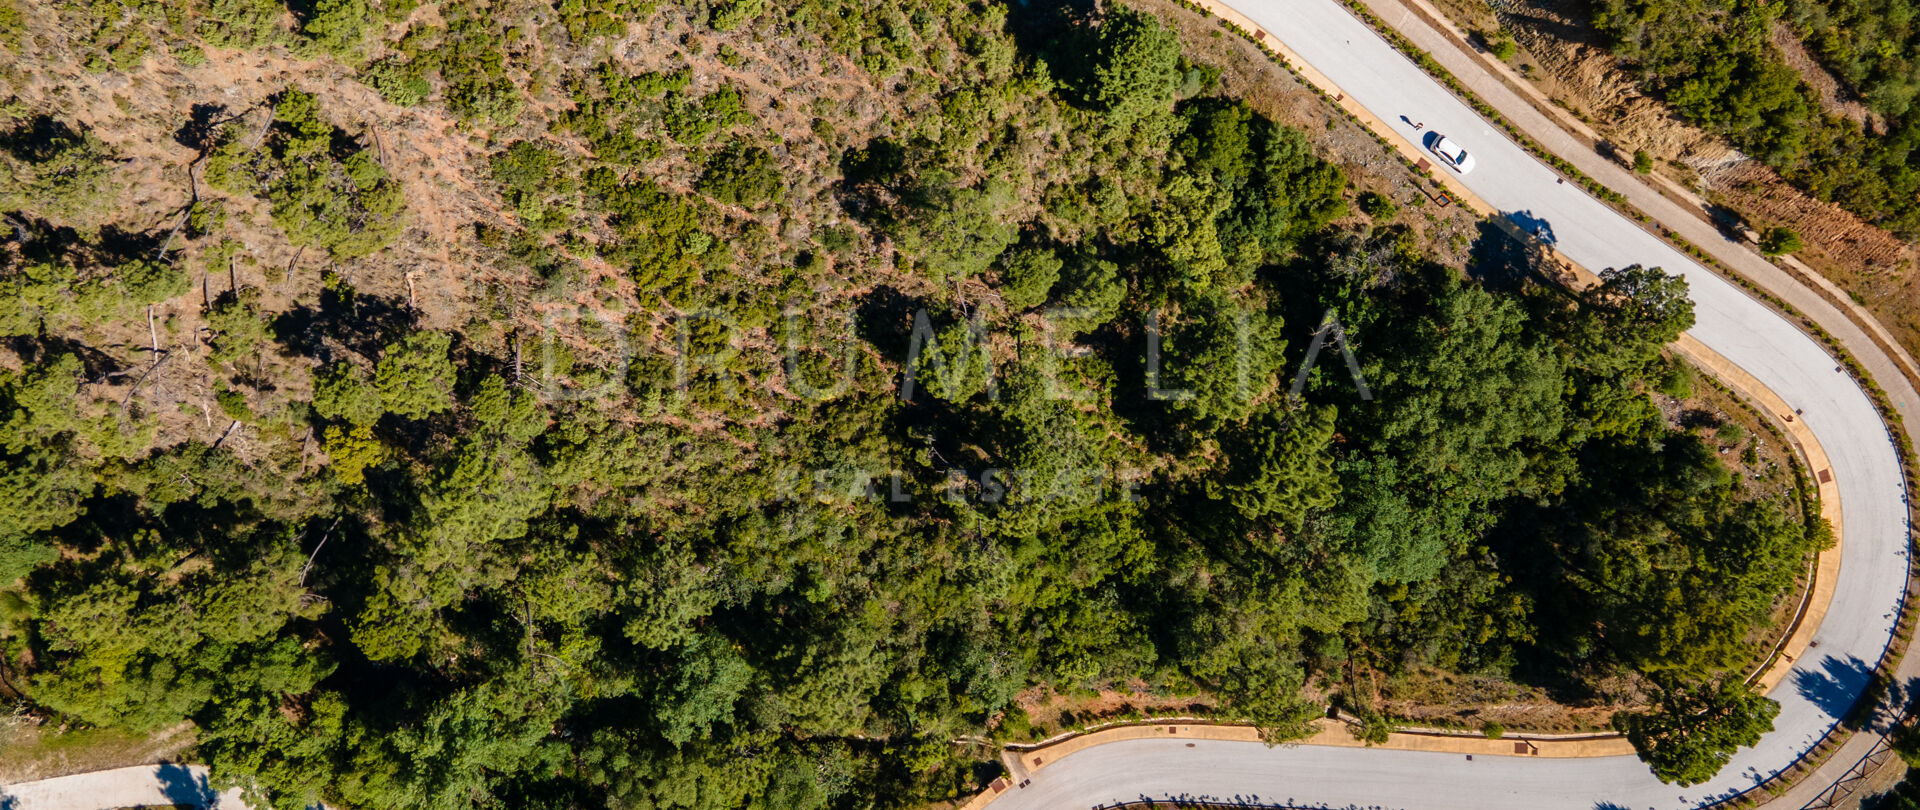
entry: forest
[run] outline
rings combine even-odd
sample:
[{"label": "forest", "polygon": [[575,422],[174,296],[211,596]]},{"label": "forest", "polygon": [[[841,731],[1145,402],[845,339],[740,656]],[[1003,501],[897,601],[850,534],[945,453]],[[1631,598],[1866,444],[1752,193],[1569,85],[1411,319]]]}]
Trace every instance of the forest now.
[{"label": "forest", "polygon": [[[1776,4],[1761,0],[1600,0],[1592,5],[1594,26],[1613,41],[1614,52],[1632,64],[1646,84],[1681,115],[1778,170],[1782,176],[1820,200],[1832,202],[1911,241],[1920,236],[1920,107],[1913,103],[1920,90],[1920,25],[1909,0],[1794,0]],[[1780,27],[1800,38],[1842,85],[1871,111],[1871,120],[1859,121],[1823,107],[1820,96],[1784,59],[1773,40]]]},{"label": "forest", "polygon": [[[156,0],[4,6],[0,213],[0,692],[59,724],[145,732],[191,723],[195,758],[264,807],[908,808],[969,795],[998,773],[993,743],[1029,738],[1022,695],[1127,690],[1195,698],[1279,742],[1302,734],[1352,667],[1485,674],[1631,708],[1615,717],[1663,780],[1697,783],[1769,725],[1774,707],[1742,684],[1764,628],[1828,533],[1784,470],[1767,487],[1716,450],[1735,427],[1677,423],[1663,408],[1706,384],[1662,349],[1693,321],[1684,282],[1655,268],[1614,268],[1585,291],[1426,256],[1404,212],[1231,93],[1157,16],[1127,8],[937,0],[563,0],[553,5],[492,0]],[[37,72],[54,54],[85,80],[306,60],[342,78],[283,83],[245,109],[205,87],[141,126],[191,157],[186,205],[154,221],[120,215],[144,195],[133,141],[108,142]],[[348,123],[374,105],[426,112],[475,150],[458,175],[479,213],[449,230],[479,262],[442,277],[400,262],[438,224],[419,203],[433,183],[397,171],[394,141]],[[751,68],[773,50],[808,78],[770,84]],[[1331,315],[1345,336],[1309,363],[1307,348]],[[669,44],[628,60],[640,37]]]}]

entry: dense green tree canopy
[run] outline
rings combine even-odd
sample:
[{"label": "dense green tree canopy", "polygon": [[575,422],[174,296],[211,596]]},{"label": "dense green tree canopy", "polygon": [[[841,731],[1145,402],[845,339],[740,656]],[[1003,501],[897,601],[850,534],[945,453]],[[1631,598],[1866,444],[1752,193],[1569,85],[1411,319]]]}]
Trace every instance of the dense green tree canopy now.
[{"label": "dense green tree canopy", "polygon": [[[1691,780],[1711,770],[1769,716],[1757,698],[1721,689],[1824,533],[1784,471],[1716,452],[1720,436],[1670,413],[1713,406],[1666,393],[1689,373],[1662,351],[1692,320],[1683,282],[1654,268],[1620,268],[1589,291],[1485,283],[1445,256],[1475,223],[1457,210],[1412,212],[1411,176],[1364,140],[1313,113],[1221,92],[1219,66],[1148,11],[934,0],[564,1],[540,11],[481,0],[320,2],[295,14],[247,0],[49,6],[72,60],[116,76],[285,68],[247,109],[198,110],[166,130],[202,179],[163,217],[120,190],[160,157],[122,165],[80,126],[15,121],[0,209],[23,232],[0,247],[0,674],[51,727],[193,728],[193,753],[263,808],[637,807],[658,810],[918,807],[967,795],[993,774],[991,744],[1073,725],[1028,710],[1133,698],[1256,725],[1276,743],[1307,733],[1335,690],[1375,737],[1393,725],[1352,683],[1425,671],[1553,688],[1590,705],[1657,683],[1667,702],[1622,721],[1663,775]],[[1350,216],[1351,180],[1410,207]],[[49,122],[92,110],[48,100]]]}]

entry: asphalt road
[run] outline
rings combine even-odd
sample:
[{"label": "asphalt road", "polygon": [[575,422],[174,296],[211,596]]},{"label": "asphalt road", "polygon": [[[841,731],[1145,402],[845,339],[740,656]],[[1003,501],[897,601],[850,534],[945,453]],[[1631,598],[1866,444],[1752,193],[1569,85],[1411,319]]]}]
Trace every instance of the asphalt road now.
[{"label": "asphalt road", "polygon": [[1798,761],[1852,704],[1890,640],[1907,573],[1905,495],[1893,442],[1867,396],[1817,343],[1763,305],[1558,176],[1515,144],[1332,0],[1228,0],[1414,144],[1427,132],[1441,132],[1474,154],[1478,165],[1462,182],[1525,228],[1538,228],[1568,257],[1593,270],[1639,263],[1685,274],[1696,306],[1695,337],[1751,374],[1796,409],[1829,454],[1840,490],[1845,541],[1837,593],[1812,647],[1770,696],[1782,703],[1775,731],[1738,755],[1716,780],[1687,790],[1661,784],[1633,757],[1582,759],[1477,758],[1432,753],[1302,746],[1271,749],[1248,743],[1141,740],[1096,747],[1061,760],[1034,774],[1031,783],[994,801],[993,810],[1055,810],[1170,796],[1252,797],[1302,806],[1501,810],[1687,808],[1738,792]]},{"label": "asphalt road", "polygon": [[[1335,0],[1228,0],[1416,144],[1422,135],[1400,116],[1446,135],[1476,155],[1477,168],[1462,179],[1473,191],[1523,224],[1543,226],[1565,255],[1594,270],[1640,262],[1687,274],[1698,311],[1694,336],[1750,373],[1799,410],[1830,456],[1841,492],[1846,542],[1838,590],[1812,648],[1771,696],[1783,704],[1776,731],[1739,755],[1717,780],[1688,790],[1662,785],[1634,758],[1530,759],[1306,746],[1273,748],[1247,743],[1142,740],[1097,746],[1035,772],[1029,787],[1010,791],[992,804],[993,810],[1074,810],[1126,800],[1192,795],[1306,806],[1427,810],[1627,810],[1692,807],[1735,792],[1789,766],[1833,725],[1865,684],[1868,670],[1888,645],[1907,570],[1903,493],[1895,449],[1867,397],[1817,344],[1759,303],[1554,175],[1345,11]],[[75,809],[207,801],[202,769],[148,766],[0,788],[0,807]]]}]

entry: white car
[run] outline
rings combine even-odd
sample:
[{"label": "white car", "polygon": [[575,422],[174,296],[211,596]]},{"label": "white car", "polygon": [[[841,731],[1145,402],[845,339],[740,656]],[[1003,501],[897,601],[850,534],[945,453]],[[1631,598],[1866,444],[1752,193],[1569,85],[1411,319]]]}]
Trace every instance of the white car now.
[{"label": "white car", "polygon": [[1472,170],[1475,164],[1474,159],[1467,151],[1447,138],[1436,134],[1428,148],[1444,163],[1459,173],[1464,175]]}]

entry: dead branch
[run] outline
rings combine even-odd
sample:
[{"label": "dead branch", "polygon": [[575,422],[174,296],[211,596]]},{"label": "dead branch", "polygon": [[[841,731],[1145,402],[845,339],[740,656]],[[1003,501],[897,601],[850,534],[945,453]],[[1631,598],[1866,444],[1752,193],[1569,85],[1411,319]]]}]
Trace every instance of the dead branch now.
[{"label": "dead branch", "polygon": [[198,157],[194,162],[189,164],[188,169],[190,184],[190,201],[183,211],[178,221],[156,253],[154,258],[158,260],[164,258],[173,240],[188,222],[198,203],[197,178],[195,174],[198,163]]},{"label": "dead branch", "polygon": [[32,234],[24,223],[9,214],[0,214],[0,218],[2,218],[14,229],[17,241],[23,245],[28,244],[32,238]]},{"label": "dead branch", "polygon": [[336,517],[322,536],[306,563],[301,570],[298,586],[303,587],[306,579],[320,551],[330,537],[331,533],[340,521],[341,517]]},{"label": "dead branch", "polygon": [[225,440],[234,432],[237,427],[241,424],[239,420],[233,420],[221,436],[212,446],[213,449],[218,449]]},{"label": "dead branch", "polygon": [[277,98],[268,108],[268,113],[260,128],[253,137],[247,150],[254,151],[259,148],[273,121],[277,110]]},{"label": "dead branch", "polygon": [[147,378],[154,373],[171,353],[167,352],[158,354],[153,364],[144,372],[140,376],[129,389],[121,404],[123,410],[129,406],[131,399],[144,383]]}]

